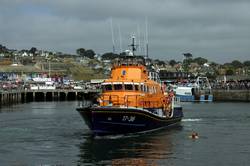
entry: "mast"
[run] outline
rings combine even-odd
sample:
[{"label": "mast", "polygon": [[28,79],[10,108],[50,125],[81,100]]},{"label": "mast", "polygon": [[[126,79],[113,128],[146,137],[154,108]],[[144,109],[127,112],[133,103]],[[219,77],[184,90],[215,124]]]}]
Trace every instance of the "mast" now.
[{"label": "mast", "polygon": [[136,51],[136,47],[139,46],[135,44],[135,36],[133,34],[132,39],[132,44],[128,46],[131,46],[132,49],[132,53],[134,57],[134,52]]},{"label": "mast", "polygon": [[145,18],[145,26],[146,30],[145,35],[145,43],[146,51],[145,49],[146,53],[146,57],[148,58],[148,20],[146,16]]},{"label": "mast", "polygon": [[121,35],[120,24],[118,24],[119,36],[120,48],[120,52],[121,54],[123,49],[122,48],[122,40]]},{"label": "mast", "polygon": [[49,79],[51,76],[51,64],[49,60]]},{"label": "mast", "polygon": [[138,23],[137,25],[137,31],[138,35],[137,39],[138,37],[138,43],[139,51],[141,54],[141,48],[140,35],[140,27]]},{"label": "mast", "polygon": [[111,16],[110,22],[111,30],[112,42],[113,46],[112,44],[113,48],[113,53],[115,53],[115,45],[114,38],[113,25],[112,17]]}]

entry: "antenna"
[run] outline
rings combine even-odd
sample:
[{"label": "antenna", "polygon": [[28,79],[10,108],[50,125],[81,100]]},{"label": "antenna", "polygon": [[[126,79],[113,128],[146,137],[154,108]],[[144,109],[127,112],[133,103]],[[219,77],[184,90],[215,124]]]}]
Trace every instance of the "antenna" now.
[{"label": "antenna", "polygon": [[115,53],[115,45],[114,38],[113,25],[112,16],[110,20],[111,31],[112,39],[113,49],[113,53]]},{"label": "antenna", "polygon": [[132,44],[128,46],[131,46],[132,48],[132,52],[134,57],[134,52],[135,52],[138,45],[135,44],[135,37],[136,36],[132,35]]},{"label": "antenna", "polygon": [[51,78],[51,64],[49,59],[49,78]]},{"label": "antenna", "polygon": [[148,19],[149,18],[145,17],[145,26],[146,30],[145,34],[145,38],[146,42],[145,40],[146,50],[145,49],[146,52],[146,56],[148,59]]},{"label": "antenna", "polygon": [[123,49],[122,48],[122,40],[121,35],[120,24],[118,24],[119,37],[120,47],[120,52],[121,54]]},{"label": "antenna", "polygon": [[137,28],[138,38],[138,42],[139,52],[141,52],[141,48],[140,37],[140,28],[139,24],[137,24]]}]

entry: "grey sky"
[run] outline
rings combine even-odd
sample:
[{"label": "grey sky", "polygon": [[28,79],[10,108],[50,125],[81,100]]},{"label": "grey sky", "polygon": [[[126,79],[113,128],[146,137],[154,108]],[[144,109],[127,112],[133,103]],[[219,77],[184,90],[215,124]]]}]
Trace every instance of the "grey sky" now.
[{"label": "grey sky", "polygon": [[92,49],[97,53],[101,54],[112,51],[112,44],[110,22],[112,16],[116,50],[120,52],[118,26],[120,25],[123,46],[123,50],[128,49],[127,45],[130,44],[130,37],[133,33],[138,36],[138,28],[140,32],[140,38],[141,44],[144,40],[145,28],[145,18],[148,17],[149,51],[150,57],[156,59],[167,60],[171,59],[182,60],[182,53],[188,52],[192,53],[195,58],[200,56],[219,63],[230,62],[236,59],[241,61],[250,60],[250,0],[125,0],[23,0],[0,0],[0,43],[10,48],[25,49],[29,49],[33,46],[42,49],[71,53],[75,53],[76,49],[82,47],[88,49]]}]

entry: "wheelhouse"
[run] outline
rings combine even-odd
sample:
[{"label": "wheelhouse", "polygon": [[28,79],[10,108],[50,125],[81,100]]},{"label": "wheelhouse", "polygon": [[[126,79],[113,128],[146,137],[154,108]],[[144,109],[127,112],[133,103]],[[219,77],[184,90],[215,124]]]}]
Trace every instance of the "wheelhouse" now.
[{"label": "wheelhouse", "polygon": [[131,82],[104,82],[106,83],[102,83],[102,89],[103,93],[108,92],[137,92],[153,94],[159,93],[161,90],[162,89],[158,86],[152,84],[148,84],[136,82],[137,83]]}]

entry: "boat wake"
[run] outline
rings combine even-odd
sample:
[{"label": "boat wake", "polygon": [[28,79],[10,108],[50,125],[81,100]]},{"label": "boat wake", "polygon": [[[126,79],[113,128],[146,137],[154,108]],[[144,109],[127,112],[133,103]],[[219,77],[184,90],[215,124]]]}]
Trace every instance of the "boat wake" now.
[{"label": "boat wake", "polygon": [[187,119],[182,119],[183,122],[191,122],[202,121],[201,117],[200,119],[194,119],[196,118],[192,119],[194,118],[191,118]]},{"label": "boat wake", "polygon": [[137,133],[132,133],[130,134],[125,134],[127,135],[122,134],[116,135],[112,135],[98,136],[93,137],[96,139],[112,139],[110,140],[114,139],[129,138],[141,136],[141,134]]}]

